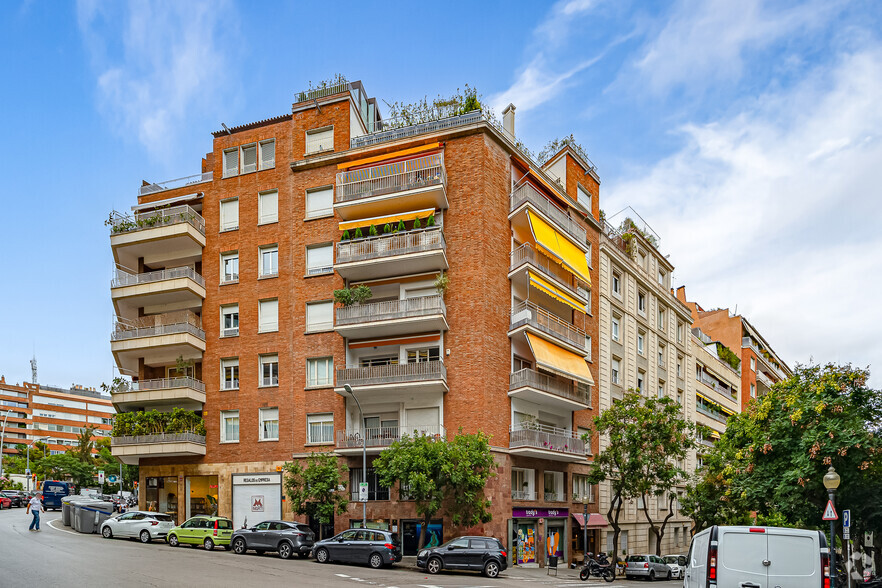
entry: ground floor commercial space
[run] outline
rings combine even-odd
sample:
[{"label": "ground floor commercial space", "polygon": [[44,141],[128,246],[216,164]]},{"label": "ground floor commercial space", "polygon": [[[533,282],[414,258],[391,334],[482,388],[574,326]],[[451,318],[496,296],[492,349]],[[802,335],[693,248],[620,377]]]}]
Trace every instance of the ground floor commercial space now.
[{"label": "ground floor commercial space", "polygon": [[[628,554],[656,554],[657,538],[647,522],[626,522],[620,524],[621,529],[617,552],[620,558]],[[662,540],[661,555],[684,555],[688,552],[691,541],[691,521],[679,517],[673,521],[669,521],[665,529],[665,534]],[[614,532],[611,526],[604,528],[601,544],[604,552],[611,553],[613,549]]]}]

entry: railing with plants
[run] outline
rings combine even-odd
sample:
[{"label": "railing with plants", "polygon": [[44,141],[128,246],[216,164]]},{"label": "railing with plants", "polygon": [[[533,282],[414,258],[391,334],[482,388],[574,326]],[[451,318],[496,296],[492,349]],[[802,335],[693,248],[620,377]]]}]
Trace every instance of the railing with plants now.
[{"label": "railing with plants", "polygon": [[179,333],[189,333],[203,340],[205,339],[205,334],[201,327],[201,318],[191,311],[176,311],[168,313],[139,317],[131,320],[127,319],[117,318],[114,331],[111,338],[115,341],[119,340]]},{"label": "railing with plants", "polygon": [[192,267],[180,267],[170,268],[149,272],[133,274],[118,268],[112,281],[111,287],[115,288],[150,283],[167,280],[182,278],[188,278],[194,281],[199,285],[203,287],[205,286],[204,278],[199,274]]},{"label": "railing with plants", "polygon": [[336,309],[336,322],[337,326],[366,323],[376,321],[425,316],[440,314],[446,314],[446,309],[442,296],[438,295],[425,296],[405,299],[384,301],[372,303],[346,306]]},{"label": "railing with plants", "polygon": [[187,204],[146,212],[135,213],[134,217],[113,212],[105,223],[111,227],[111,234],[117,234],[137,231],[156,227],[187,223],[197,229],[201,234],[205,235],[205,224],[202,216]]},{"label": "railing with plants", "polygon": [[529,301],[525,301],[514,305],[511,314],[511,329],[515,329],[524,325],[530,325],[546,333],[563,340],[582,351],[587,352],[586,332],[556,316],[550,312]]},{"label": "railing with plants", "polygon": [[446,174],[443,153],[436,153],[431,155],[338,173],[336,179],[336,202],[342,202],[435,185],[446,185]]},{"label": "railing with plants", "polygon": [[446,368],[441,360],[433,360],[401,364],[374,366],[356,366],[337,369],[337,383],[339,387],[348,384],[356,386],[393,384],[434,380],[446,380]]},{"label": "railing with plants", "polygon": [[314,85],[310,81],[310,87],[306,90],[295,93],[295,103],[303,102],[350,91],[352,90],[352,85],[342,74],[337,74],[330,79],[322,81]]},{"label": "railing with plants", "polygon": [[[141,380],[131,383],[130,387],[130,391],[166,390],[185,387],[204,393],[205,391],[205,383],[192,377],[174,377],[168,378]],[[121,390],[117,392],[123,392],[128,390]]]},{"label": "railing with plants", "polygon": [[113,420],[113,427],[111,433],[114,444],[125,444],[129,438],[158,438],[152,442],[164,442],[168,436],[173,435],[191,436],[197,439],[202,438],[199,442],[203,443],[206,432],[203,418],[193,411],[176,408],[169,412],[160,412],[155,410],[123,413],[116,414]]},{"label": "railing with plants", "polygon": [[510,430],[510,449],[525,447],[534,448],[568,454],[583,456],[587,454],[585,441],[578,435],[570,430],[527,422],[512,426]]},{"label": "railing with plants", "polygon": [[585,247],[587,234],[587,230],[581,226],[550,200],[528,183],[524,183],[514,190],[510,196],[510,211],[513,211],[527,201],[548,217],[576,241],[580,247]]},{"label": "railing with plants", "polygon": [[386,257],[437,250],[445,250],[446,246],[441,227],[433,226],[428,228],[351,240],[337,243],[336,264],[340,264]]},{"label": "railing with plants", "polygon": [[193,175],[166,181],[146,184],[139,187],[139,196],[142,196],[185,186],[198,184],[212,181],[213,177],[213,171]]},{"label": "railing with plants", "polygon": [[574,150],[594,171],[596,167],[588,156],[585,150],[575,139],[573,133],[568,136],[549,141],[541,151],[537,154],[537,161],[543,166],[549,159],[560,151],[564,146],[568,146]]},{"label": "railing with plants", "polygon": [[543,493],[543,497],[546,502],[564,502],[566,498],[566,494],[563,492],[552,492],[546,491]]},{"label": "railing with plants", "polygon": [[590,406],[590,400],[587,386],[578,386],[575,381],[560,377],[547,375],[531,369],[525,368],[510,374],[510,392],[520,388],[529,387]]},{"label": "railing with plants", "polygon": [[344,431],[337,431],[337,449],[353,448],[370,447],[387,447],[399,440],[405,435],[411,438],[420,437],[433,437],[437,439],[446,438],[446,429],[441,425],[418,425],[414,426],[405,426],[370,428],[358,430]]},{"label": "railing with plants", "polygon": [[787,378],[783,371],[771,358],[770,354],[766,351],[761,349],[755,340],[751,337],[742,337],[742,347],[748,347],[752,348],[759,359],[767,365],[775,376],[782,380]]},{"label": "railing with plants", "polygon": [[589,297],[587,290],[579,286],[579,281],[559,264],[554,262],[548,257],[535,249],[530,243],[524,243],[513,251],[510,255],[510,271],[514,271],[522,265],[528,263],[538,268],[561,284],[565,286],[569,292],[588,301]]}]

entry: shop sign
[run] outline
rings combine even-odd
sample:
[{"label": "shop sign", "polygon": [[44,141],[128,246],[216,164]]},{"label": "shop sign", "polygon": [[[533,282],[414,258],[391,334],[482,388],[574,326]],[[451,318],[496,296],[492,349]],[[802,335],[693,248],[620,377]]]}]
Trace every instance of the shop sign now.
[{"label": "shop sign", "polygon": [[281,484],[281,475],[276,473],[270,473],[268,474],[234,474],[232,478],[232,483],[235,485],[264,485]]},{"label": "shop sign", "polygon": [[559,508],[555,509],[545,508],[512,508],[512,518],[533,518],[537,519],[542,518],[565,518],[569,516],[568,508]]},{"label": "shop sign", "polygon": [[251,500],[251,512],[264,512],[264,495],[252,495]]}]

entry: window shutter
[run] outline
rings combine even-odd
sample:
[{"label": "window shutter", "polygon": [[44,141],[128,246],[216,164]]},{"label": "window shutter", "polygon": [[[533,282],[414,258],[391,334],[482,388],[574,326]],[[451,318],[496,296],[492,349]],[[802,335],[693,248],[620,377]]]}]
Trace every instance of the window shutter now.
[{"label": "window shutter", "polygon": [[275,167],[275,140],[262,142],[260,145],[260,169],[266,169]]},{"label": "window shutter", "polygon": [[278,191],[272,191],[259,194],[259,224],[278,222]]},{"label": "window shutter", "polygon": [[234,149],[232,150],[224,151],[224,163],[223,176],[226,177],[237,175],[238,167],[238,150]]},{"label": "window shutter", "polygon": [[327,330],[333,328],[333,302],[329,302],[315,303],[307,305],[307,331]]},{"label": "window shutter", "polygon": [[327,215],[333,213],[333,187],[329,187],[307,192],[306,198],[307,218]]},{"label": "window shutter", "polygon": [[278,300],[265,300],[259,302],[259,331],[262,332],[278,330]]},{"label": "window shutter", "polygon": [[235,199],[221,202],[221,230],[227,230],[238,228],[238,199]]},{"label": "window shutter", "polygon": [[242,148],[242,173],[248,173],[256,171],[257,167],[257,149],[256,145],[251,145]]},{"label": "window shutter", "polygon": [[308,132],[306,140],[307,153],[313,153],[330,150],[333,150],[333,128],[328,129]]},{"label": "window shutter", "polygon": [[307,274],[310,275],[326,272],[333,268],[332,253],[333,247],[330,245],[322,245],[324,246],[311,247],[307,248]]}]

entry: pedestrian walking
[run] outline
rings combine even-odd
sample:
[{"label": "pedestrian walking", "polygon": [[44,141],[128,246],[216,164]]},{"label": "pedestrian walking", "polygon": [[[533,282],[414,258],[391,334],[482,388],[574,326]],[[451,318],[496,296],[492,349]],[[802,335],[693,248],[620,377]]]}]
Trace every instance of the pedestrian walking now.
[{"label": "pedestrian walking", "polygon": [[37,492],[31,499],[28,504],[26,511],[26,515],[29,511],[33,516],[32,522],[29,527],[29,531],[40,531],[40,513],[45,511],[41,499],[41,492]]}]

